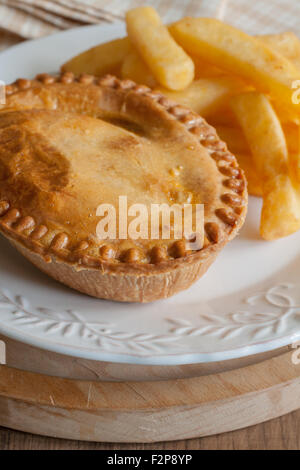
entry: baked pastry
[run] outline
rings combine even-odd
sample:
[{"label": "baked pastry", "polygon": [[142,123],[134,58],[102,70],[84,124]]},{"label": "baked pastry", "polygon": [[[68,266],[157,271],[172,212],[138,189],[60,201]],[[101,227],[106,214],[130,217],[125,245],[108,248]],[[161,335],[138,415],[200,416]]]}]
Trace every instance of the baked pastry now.
[{"label": "baked pastry", "polygon": [[[244,221],[247,207],[247,192],[245,178],[235,159],[213,129],[198,115],[166,98],[162,94],[128,80],[121,81],[111,75],[98,79],[85,74],[76,79],[71,73],[63,73],[57,78],[44,73],[33,80],[20,79],[6,89],[6,105],[0,108],[0,232],[27,258],[36,266],[57,280],[77,290],[96,297],[121,301],[146,302],[170,296],[188,287],[204,274],[225,244],[237,234]],[[118,195],[127,195],[129,206],[134,203],[146,204],[184,202],[203,203],[205,208],[205,242],[202,250],[187,250],[185,240],[120,239],[100,240],[95,233],[98,224],[97,207],[102,203],[110,203],[117,207]]]}]

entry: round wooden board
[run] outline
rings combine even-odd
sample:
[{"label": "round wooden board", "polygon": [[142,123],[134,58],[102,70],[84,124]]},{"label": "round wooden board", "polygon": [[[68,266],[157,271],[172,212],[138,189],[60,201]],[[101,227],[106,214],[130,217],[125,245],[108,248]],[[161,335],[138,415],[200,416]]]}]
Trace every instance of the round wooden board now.
[{"label": "round wooden board", "polygon": [[23,371],[5,366],[0,366],[0,425],[37,434],[70,439],[109,442],[155,442],[200,437],[234,430],[256,424],[282,415],[300,407],[300,365],[293,364],[291,350],[262,362],[245,367],[198,377],[164,381],[114,382],[71,380]]},{"label": "round wooden board", "polygon": [[32,346],[12,339],[4,336],[0,334],[0,339],[5,345],[6,365],[23,371],[32,372],[44,375],[79,380],[102,381],[119,381],[117,382],[168,380],[191,378],[210,374],[214,374],[225,371],[244,367],[261,362],[279,355],[288,350],[288,346],[283,348],[241,358],[217,362],[162,366],[163,365],[150,365],[118,363],[90,360],[82,358],[64,355]]}]

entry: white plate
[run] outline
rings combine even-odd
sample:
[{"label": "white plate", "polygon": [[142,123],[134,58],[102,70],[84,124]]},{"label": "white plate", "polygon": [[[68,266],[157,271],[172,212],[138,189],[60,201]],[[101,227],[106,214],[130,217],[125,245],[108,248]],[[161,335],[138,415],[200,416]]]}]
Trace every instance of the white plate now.
[{"label": "white plate", "polygon": [[[246,224],[241,233],[222,253],[206,275],[187,291],[167,300],[145,305],[117,303],[93,299],[71,290],[45,276],[26,261],[2,237],[0,241],[0,333],[29,344],[63,354],[102,361],[168,365],[226,360],[276,349],[300,339],[300,233],[274,243],[266,243],[259,239],[258,229],[260,201],[253,198],[250,203]],[[122,24],[104,27],[94,26],[69,31],[19,45],[0,55],[0,79],[9,82],[20,76],[30,77],[40,72],[58,70],[61,63],[76,53],[100,42],[124,35],[125,31]]]}]

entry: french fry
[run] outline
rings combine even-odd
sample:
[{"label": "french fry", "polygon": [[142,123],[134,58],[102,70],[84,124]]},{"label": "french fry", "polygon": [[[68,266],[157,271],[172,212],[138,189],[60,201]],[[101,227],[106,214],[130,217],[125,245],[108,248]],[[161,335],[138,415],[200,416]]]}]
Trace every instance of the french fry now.
[{"label": "french fry", "polygon": [[280,34],[261,35],[256,37],[261,41],[281,54],[288,59],[300,70],[300,39],[292,32],[288,31]]},{"label": "french fry", "polygon": [[157,82],[146,64],[144,63],[135,50],[132,50],[125,58],[121,68],[121,77],[130,79],[134,81],[148,86],[154,88],[157,84]]},{"label": "french fry", "polygon": [[300,154],[299,149],[297,153],[291,153],[289,154],[290,174],[292,180],[295,186],[299,188],[299,192],[300,190]]},{"label": "french fry", "polygon": [[260,231],[263,238],[267,240],[274,240],[291,234],[300,229],[300,206],[299,195],[290,178],[289,174],[288,151],[284,134],[279,119],[266,96],[256,92],[251,92],[232,97],[232,107],[239,121],[252,153],[258,174],[262,182],[263,202]]},{"label": "french fry", "polygon": [[241,128],[237,126],[233,127],[225,125],[215,125],[216,131],[219,136],[227,145],[230,151],[234,154],[250,154],[250,149],[246,139]]},{"label": "french fry", "polygon": [[299,71],[290,61],[270,48],[257,39],[233,27],[218,20],[210,18],[186,18],[172,25],[170,30],[175,39],[191,56],[195,56],[217,65],[222,68],[251,82],[257,89],[270,95],[283,106],[295,114],[300,114],[300,103],[296,104],[292,99],[294,91],[293,86],[294,82],[299,80]]},{"label": "french fry", "polygon": [[222,125],[216,125],[216,130],[220,138],[227,144],[228,148],[236,157],[241,168],[244,170],[248,184],[248,191],[250,195],[261,197],[262,195],[262,186],[261,181],[256,170],[250,150],[249,146],[244,135],[242,131],[239,127],[230,127]]},{"label": "french fry", "polygon": [[[214,125],[220,138],[227,143],[229,149],[236,157],[240,166],[245,172],[248,183],[248,191],[250,195],[262,197],[262,184],[255,167],[252,155],[251,155],[249,146],[242,130],[238,127],[231,127],[223,125]],[[288,148],[289,156],[289,160],[291,171],[290,173],[296,177],[300,184],[300,162],[299,155],[300,133],[299,126],[292,124],[282,125]]]},{"label": "french fry", "polygon": [[263,193],[261,180],[255,167],[253,162],[253,158],[251,154],[241,153],[236,153],[235,155],[240,167],[244,170],[248,185],[248,193],[253,196],[262,197]]},{"label": "french fry", "polygon": [[161,87],[158,88],[161,92],[171,99],[190,108],[202,116],[208,118],[212,115],[220,115],[229,105],[230,99],[233,94],[247,90],[248,88],[243,81],[237,78],[228,76],[226,77],[220,77],[216,78],[195,80],[189,87],[182,91],[170,91]]},{"label": "french fry", "polygon": [[292,113],[291,110],[286,108],[286,106],[285,106],[280,103],[273,100],[271,100],[272,105],[276,113],[280,118],[281,123],[285,125],[288,124],[300,125],[300,113],[295,114],[292,110]]},{"label": "french fry", "polygon": [[204,78],[212,78],[219,77],[225,74],[226,74],[226,72],[215,65],[212,64],[197,57],[191,57],[194,63],[195,69],[195,79]]},{"label": "french fry", "polygon": [[299,205],[299,197],[288,175],[278,175],[270,182],[269,187],[264,184],[267,189],[263,189],[264,197],[261,225],[261,234],[264,239],[269,240],[274,240],[291,234],[299,230],[300,226],[299,217],[300,210]]},{"label": "french fry", "polygon": [[237,119],[230,106],[229,104],[229,106],[225,108],[222,112],[216,112],[211,114],[207,119],[210,125],[214,127],[221,126],[239,127],[239,124]]},{"label": "french fry", "polygon": [[[279,34],[261,35],[256,37],[260,40],[265,44],[272,48],[292,62],[300,72],[300,39],[292,32],[288,31]],[[273,105],[277,113],[280,117],[281,122],[286,123],[293,122],[299,125],[300,123],[300,116],[294,116],[279,105],[274,102]]]},{"label": "french fry", "polygon": [[[241,153],[246,155],[250,150],[248,144],[242,131],[239,127],[235,126],[213,123],[215,127],[220,138],[226,142],[231,152],[235,154]],[[299,151],[299,146],[300,142],[299,137],[299,132],[300,127],[292,123],[282,124],[282,126],[286,140],[287,145],[289,154],[297,154]]]},{"label": "french fry", "polygon": [[91,75],[101,76],[107,73],[118,74],[122,63],[124,59],[129,53],[131,49],[131,45],[128,38],[122,38],[98,45],[72,58],[61,67],[62,71],[68,71],[73,72],[76,76],[82,73],[93,74]]},{"label": "french fry", "polygon": [[126,17],[127,30],[129,38],[143,60],[148,66],[158,83],[171,90],[181,90],[190,85],[194,77],[194,64],[192,60],[174,40],[168,30],[163,24],[157,12],[152,7],[139,7],[127,12]]},{"label": "french fry", "polygon": [[300,127],[299,126],[292,123],[287,123],[289,124],[284,124],[282,125],[286,139],[288,148],[289,154],[298,154],[299,152],[299,146],[300,142],[299,137],[299,131]]}]

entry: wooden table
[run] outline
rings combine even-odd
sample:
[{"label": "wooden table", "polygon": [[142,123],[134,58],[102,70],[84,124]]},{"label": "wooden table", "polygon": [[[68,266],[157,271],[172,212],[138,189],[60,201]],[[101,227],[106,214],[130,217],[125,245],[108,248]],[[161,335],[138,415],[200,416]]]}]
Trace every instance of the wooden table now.
[{"label": "wooden table", "polygon": [[148,445],[138,444],[127,444],[123,445],[115,444],[90,443],[46,438],[0,428],[0,449],[3,450],[141,450],[145,449],[162,450],[266,450],[298,450],[300,446],[300,410],[298,411],[266,423],[242,430],[205,438],[161,443]]}]

